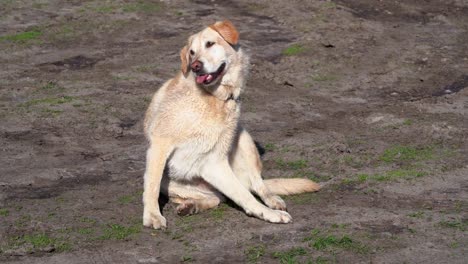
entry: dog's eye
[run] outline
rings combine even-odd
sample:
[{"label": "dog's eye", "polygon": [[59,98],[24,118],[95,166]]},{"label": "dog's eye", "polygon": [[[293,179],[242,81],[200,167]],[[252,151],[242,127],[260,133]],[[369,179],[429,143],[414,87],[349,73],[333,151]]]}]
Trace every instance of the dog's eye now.
[{"label": "dog's eye", "polygon": [[190,55],[194,56],[193,55],[196,53],[192,50],[190,50]]},{"label": "dog's eye", "polygon": [[207,42],[206,43],[206,48],[209,48],[215,44],[214,42],[209,41]]}]

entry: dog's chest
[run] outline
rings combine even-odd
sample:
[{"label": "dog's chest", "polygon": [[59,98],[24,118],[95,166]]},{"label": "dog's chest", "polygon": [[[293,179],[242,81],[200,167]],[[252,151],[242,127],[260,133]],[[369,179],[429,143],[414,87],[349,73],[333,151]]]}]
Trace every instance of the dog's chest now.
[{"label": "dog's chest", "polygon": [[199,176],[203,167],[208,161],[214,157],[219,160],[221,158],[226,158],[230,149],[237,130],[240,109],[238,104],[234,101],[230,102],[222,102],[217,105],[212,105],[199,109],[201,112],[190,109],[192,117],[187,138],[176,147],[169,159],[167,169],[168,173],[171,178],[184,179],[189,179],[193,177]]}]

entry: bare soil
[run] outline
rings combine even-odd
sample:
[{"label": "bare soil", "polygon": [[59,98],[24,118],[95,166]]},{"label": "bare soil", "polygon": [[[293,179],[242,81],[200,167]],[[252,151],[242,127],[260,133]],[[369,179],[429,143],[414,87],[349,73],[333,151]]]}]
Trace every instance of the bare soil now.
[{"label": "bare soil", "polygon": [[[468,2],[463,0],[333,1],[181,1],[57,1],[47,0],[19,1],[5,0],[0,5],[0,261],[4,263],[319,263],[467,263],[468,113]],[[216,21],[228,18],[239,28],[242,46],[251,54],[251,73],[242,102],[242,122],[264,149],[264,177],[307,177],[322,183],[324,188],[316,193],[285,197],[294,222],[286,225],[270,224],[247,216],[231,202],[197,216],[177,217],[172,204],[164,204],[163,213],[168,221],[168,230],[157,231],[141,227],[142,205],[141,200],[146,144],[142,131],[142,119],[151,97],[161,84],[179,70],[179,51],[189,35]]]}]

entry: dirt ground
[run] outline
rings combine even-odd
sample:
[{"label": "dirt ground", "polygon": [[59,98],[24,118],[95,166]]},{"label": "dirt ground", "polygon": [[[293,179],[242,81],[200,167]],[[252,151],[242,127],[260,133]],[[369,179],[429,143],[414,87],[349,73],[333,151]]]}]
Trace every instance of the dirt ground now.
[{"label": "dirt ground", "polygon": [[[467,263],[468,184],[468,2],[464,0],[445,0],[266,1],[97,1],[1,0],[0,8],[0,262],[5,263],[430,263]],[[179,217],[171,204],[165,204],[162,210],[168,221],[168,230],[157,231],[142,227],[142,190],[146,143],[142,131],[142,119],[151,97],[161,84],[179,70],[179,51],[189,35],[216,21],[228,18],[239,28],[242,46],[251,54],[251,73],[242,102],[242,123],[264,149],[264,177],[307,177],[323,184],[323,189],[316,193],[284,197],[294,222],[286,225],[270,224],[248,216],[231,203],[194,216]]]}]

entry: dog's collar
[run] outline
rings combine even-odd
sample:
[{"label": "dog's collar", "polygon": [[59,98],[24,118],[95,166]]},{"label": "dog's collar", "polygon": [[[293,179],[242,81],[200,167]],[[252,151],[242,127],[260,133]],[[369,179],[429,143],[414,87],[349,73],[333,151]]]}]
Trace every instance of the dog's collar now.
[{"label": "dog's collar", "polygon": [[232,92],[230,95],[226,100],[226,101],[233,100],[237,103],[241,102],[241,99],[239,95],[237,98],[236,98]]}]

